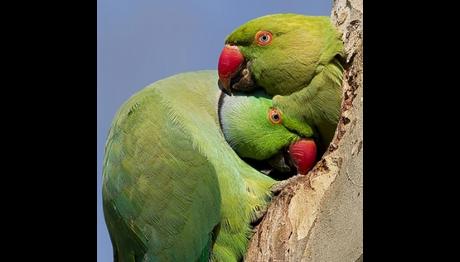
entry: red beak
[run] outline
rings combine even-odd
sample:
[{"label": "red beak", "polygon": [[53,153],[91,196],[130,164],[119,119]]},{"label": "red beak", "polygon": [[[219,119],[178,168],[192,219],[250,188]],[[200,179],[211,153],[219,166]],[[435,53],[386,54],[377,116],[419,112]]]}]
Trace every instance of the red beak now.
[{"label": "red beak", "polygon": [[298,173],[302,175],[306,175],[309,170],[313,167],[316,161],[317,150],[315,142],[311,139],[301,139],[291,145],[289,149],[289,153],[294,163],[297,168]]},{"label": "red beak", "polygon": [[225,45],[220,55],[218,65],[218,69],[219,81],[221,82],[222,86],[226,91],[230,91],[230,84],[232,77],[236,75],[239,71],[244,61],[244,57],[239,50],[237,46],[229,45]]}]

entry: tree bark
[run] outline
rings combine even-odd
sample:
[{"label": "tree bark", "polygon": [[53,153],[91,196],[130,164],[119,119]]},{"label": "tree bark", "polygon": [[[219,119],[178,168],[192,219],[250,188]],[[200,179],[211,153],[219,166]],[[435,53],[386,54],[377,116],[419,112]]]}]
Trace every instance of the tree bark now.
[{"label": "tree bark", "polygon": [[273,199],[264,218],[256,228],[256,232],[251,240],[245,261],[325,261],[332,262],[363,261],[363,221],[362,217],[363,203],[363,186],[362,147],[363,143],[362,112],[363,99],[362,70],[362,0],[335,0],[331,16],[332,20],[343,34],[343,39],[347,56],[343,82],[344,98],[342,105],[342,115],[334,138],[326,153],[309,174],[292,178],[278,195]]}]

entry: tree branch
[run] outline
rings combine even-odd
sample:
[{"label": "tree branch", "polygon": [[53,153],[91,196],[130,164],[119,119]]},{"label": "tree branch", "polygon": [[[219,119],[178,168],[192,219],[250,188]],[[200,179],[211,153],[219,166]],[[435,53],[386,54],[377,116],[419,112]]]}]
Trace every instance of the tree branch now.
[{"label": "tree branch", "polygon": [[273,200],[265,216],[256,228],[256,232],[251,240],[245,261],[362,261],[363,248],[362,239],[363,224],[362,219],[363,187],[362,152],[363,137],[362,128],[362,94],[363,90],[362,79],[362,0],[335,0],[331,16],[332,20],[343,33],[343,37],[347,58],[344,75],[344,99],[342,103],[342,115],[334,138],[326,153],[309,174],[291,180],[283,190]]}]

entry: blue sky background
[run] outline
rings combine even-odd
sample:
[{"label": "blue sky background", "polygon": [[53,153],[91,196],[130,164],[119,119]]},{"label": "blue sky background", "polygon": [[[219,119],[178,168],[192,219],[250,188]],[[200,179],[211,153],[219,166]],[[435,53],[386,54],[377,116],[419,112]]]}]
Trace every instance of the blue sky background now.
[{"label": "blue sky background", "polygon": [[101,193],[102,165],[105,141],[113,116],[122,103],[137,91],[151,83],[171,75],[182,72],[206,69],[216,69],[218,57],[223,46],[225,37],[235,28],[253,18],[274,13],[297,13],[309,15],[330,15],[333,0],[234,0],[228,1],[206,0],[169,0],[165,1],[139,0],[97,0],[97,7],[97,148],[97,257],[100,262],[112,261],[112,249],[102,212],[102,197]]}]

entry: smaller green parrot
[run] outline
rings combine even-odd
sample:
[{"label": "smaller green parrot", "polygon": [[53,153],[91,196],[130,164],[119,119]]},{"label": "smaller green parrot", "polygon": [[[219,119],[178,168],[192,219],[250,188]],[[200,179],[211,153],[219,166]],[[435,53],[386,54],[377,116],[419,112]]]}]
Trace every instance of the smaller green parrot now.
[{"label": "smaller green parrot", "polygon": [[307,122],[315,131],[315,136],[323,153],[332,140],[340,116],[342,95],[343,58],[344,54],[341,35],[332,24],[328,17],[316,16],[307,16],[295,14],[277,14],[260,17],[252,20],[235,29],[226,39],[224,48],[220,56],[218,65],[219,83],[222,90],[230,94],[235,91],[251,91],[258,88],[263,88],[269,95],[273,96],[273,105],[288,115],[298,120]]},{"label": "smaller green parrot", "polygon": [[304,173],[312,166],[316,153],[307,137],[312,136],[312,130],[307,124],[290,117],[272,105],[271,100],[262,95],[258,96],[223,95],[217,85],[217,71],[201,71],[180,74],[156,82],[140,91],[123,104],[115,117],[107,139],[103,171],[103,203],[105,219],[113,246],[115,261],[240,261],[244,256],[251,233],[251,222],[256,221],[270,201],[272,187],[276,181],[255,169],[240,158],[239,154],[245,157],[259,160],[268,159],[282,151],[290,150],[288,154],[300,173]]}]

